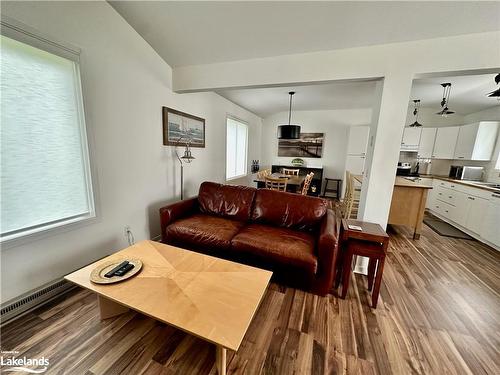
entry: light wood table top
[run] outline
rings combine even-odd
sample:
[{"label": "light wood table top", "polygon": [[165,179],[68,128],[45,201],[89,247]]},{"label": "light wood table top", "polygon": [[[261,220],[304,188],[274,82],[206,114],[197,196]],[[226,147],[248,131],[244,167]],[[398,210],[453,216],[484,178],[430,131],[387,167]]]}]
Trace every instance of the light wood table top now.
[{"label": "light wood table top", "polygon": [[[265,292],[271,276],[272,272],[182,249],[152,241],[142,241],[66,276],[64,278],[84,288],[95,292],[101,297],[132,309],[227,349],[237,351]],[[130,258],[138,258],[144,263],[140,273],[132,278],[116,284],[100,285],[92,283],[89,278],[91,271],[99,264],[112,260]],[[101,305],[101,313],[108,307]]]},{"label": "light wood table top", "polygon": [[[305,176],[296,176],[286,175],[279,173],[274,173],[269,177],[278,178],[287,178],[287,185],[292,185],[301,186],[305,179]],[[265,179],[263,178],[256,178],[255,177],[254,182],[258,182],[265,183]]]},{"label": "light wood table top", "polygon": [[419,179],[409,179],[404,177],[396,176],[395,182],[395,186],[406,187],[417,188],[430,189],[434,188],[432,186],[424,183]]}]

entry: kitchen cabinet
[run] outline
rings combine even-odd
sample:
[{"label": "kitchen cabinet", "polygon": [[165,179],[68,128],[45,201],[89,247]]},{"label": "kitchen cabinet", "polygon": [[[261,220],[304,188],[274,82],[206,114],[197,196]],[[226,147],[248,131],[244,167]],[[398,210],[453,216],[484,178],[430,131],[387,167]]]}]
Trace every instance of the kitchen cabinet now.
[{"label": "kitchen cabinet", "polygon": [[489,204],[489,200],[480,197],[474,196],[467,194],[467,204],[466,202],[467,207],[466,209],[467,213],[465,222],[464,227],[475,233],[480,234],[484,227],[485,219],[485,214],[488,210]]},{"label": "kitchen cabinet", "polygon": [[430,159],[432,156],[436,136],[437,128],[422,128],[418,150],[418,158]]},{"label": "kitchen cabinet", "polygon": [[496,246],[500,249],[500,232],[498,225],[500,221],[500,193],[495,193],[475,187],[434,178],[432,184],[433,188],[429,193],[427,208],[433,213],[455,225],[469,234],[479,240],[485,241]]},{"label": "kitchen cabinet", "polygon": [[452,127],[445,127],[437,128],[436,136],[434,146],[432,157],[438,159],[454,159],[455,152],[455,148],[457,141],[460,126],[454,126]]},{"label": "kitchen cabinet", "polygon": [[403,136],[401,144],[401,150],[411,151],[415,150],[414,151],[418,150],[419,146],[422,129],[423,128],[417,127],[405,127],[404,129]]},{"label": "kitchen cabinet", "polygon": [[455,159],[490,161],[497,137],[498,126],[499,122],[487,121],[486,121],[460,126],[454,156]]},{"label": "kitchen cabinet", "polygon": [[365,156],[367,151],[368,143],[369,139],[370,127],[368,126],[352,126],[349,130],[349,135],[347,149],[347,155],[360,155]]},{"label": "kitchen cabinet", "polygon": [[489,199],[488,207],[485,213],[484,225],[480,233],[481,237],[494,244],[500,247],[500,232],[499,228],[500,218],[500,193],[492,193]]}]

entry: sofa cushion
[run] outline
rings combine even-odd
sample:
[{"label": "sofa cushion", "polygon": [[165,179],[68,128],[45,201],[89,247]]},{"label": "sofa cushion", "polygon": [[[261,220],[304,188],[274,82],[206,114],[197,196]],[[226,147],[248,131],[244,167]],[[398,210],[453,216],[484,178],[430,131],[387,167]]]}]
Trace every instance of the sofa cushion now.
[{"label": "sofa cushion", "polygon": [[258,223],[266,224],[298,230],[311,230],[319,228],[320,223],[327,210],[327,201],[320,198],[313,197],[264,189],[258,189],[255,196],[254,205],[252,215],[252,220]]},{"label": "sofa cushion", "polygon": [[166,227],[166,239],[167,243],[185,243],[189,245],[197,247],[201,246],[205,246],[209,248],[229,249],[231,244],[231,240],[236,234],[245,224],[243,222],[202,214],[196,214],[189,217],[178,220]]},{"label": "sofa cushion", "polygon": [[203,182],[200,187],[198,198],[199,206],[202,213],[226,217],[236,220],[245,221],[249,220],[253,201],[256,189],[251,187],[226,185],[210,182]]},{"label": "sofa cushion", "polygon": [[280,228],[257,224],[250,224],[241,230],[231,241],[232,248],[234,252],[250,253],[271,262],[295,266],[311,274],[315,274],[317,270],[317,259],[314,254],[315,242],[314,238],[310,233],[296,231],[286,228]]}]

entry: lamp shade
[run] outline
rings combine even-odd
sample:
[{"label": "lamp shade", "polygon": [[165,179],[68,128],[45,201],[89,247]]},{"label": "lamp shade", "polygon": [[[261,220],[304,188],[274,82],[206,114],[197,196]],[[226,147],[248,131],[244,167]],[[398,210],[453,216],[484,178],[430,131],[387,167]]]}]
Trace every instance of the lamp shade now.
[{"label": "lamp shade", "polygon": [[180,158],[184,161],[188,163],[189,163],[196,158],[194,157],[193,157],[190,150],[186,147],[186,149],[183,156]]},{"label": "lamp shade", "polygon": [[300,137],[300,133],[301,127],[298,125],[282,125],[278,126],[278,131],[277,138],[280,139],[299,139]]}]

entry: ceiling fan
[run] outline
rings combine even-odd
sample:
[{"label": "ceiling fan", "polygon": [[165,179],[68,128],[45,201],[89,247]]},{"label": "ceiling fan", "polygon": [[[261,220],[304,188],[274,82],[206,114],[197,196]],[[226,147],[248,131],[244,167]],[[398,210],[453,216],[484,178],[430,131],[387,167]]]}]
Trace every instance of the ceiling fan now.
[{"label": "ceiling fan", "polygon": [[[500,88],[497,89],[487,94],[488,97],[496,97],[499,101],[500,99]],[[496,84],[498,85],[500,82],[500,73],[496,75],[494,79]]]},{"label": "ceiling fan", "polygon": [[449,103],[449,99],[451,90],[451,83],[442,83],[441,85],[443,88],[443,97],[440,104],[441,104],[441,111],[437,112],[436,114],[441,116],[446,117],[449,115],[456,113],[448,108]]}]

